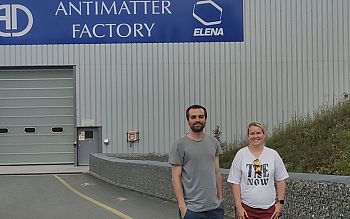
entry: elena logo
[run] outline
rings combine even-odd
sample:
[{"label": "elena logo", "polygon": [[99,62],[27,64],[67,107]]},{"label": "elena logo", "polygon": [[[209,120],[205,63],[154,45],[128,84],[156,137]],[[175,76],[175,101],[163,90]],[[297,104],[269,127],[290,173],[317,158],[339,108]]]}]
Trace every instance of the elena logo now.
[{"label": "elena logo", "polygon": [[193,17],[197,20],[203,25],[207,27],[203,28],[196,28],[195,27],[193,36],[222,36],[224,35],[223,28],[213,27],[209,27],[212,26],[221,24],[222,20],[223,9],[217,4],[214,1],[210,0],[200,0],[194,4],[193,11]]},{"label": "elena logo", "polygon": [[[4,5],[0,5],[0,37],[20,37],[26,35],[31,29],[33,25],[33,18],[32,14],[28,8],[22,5],[18,4],[2,4]],[[22,22],[27,22],[25,23],[20,23]],[[18,18],[23,18],[24,19],[20,19]]]}]

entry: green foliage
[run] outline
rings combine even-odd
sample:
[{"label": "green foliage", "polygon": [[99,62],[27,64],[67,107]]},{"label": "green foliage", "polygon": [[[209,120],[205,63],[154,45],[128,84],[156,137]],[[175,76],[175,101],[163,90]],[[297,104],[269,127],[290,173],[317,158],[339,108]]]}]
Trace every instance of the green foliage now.
[{"label": "green foliage", "polygon": [[247,145],[247,142],[245,141],[230,143],[225,142],[221,142],[221,137],[222,131],[221,131],[219,126],[215,126],[217,127],[213,130],[212,131],[214,136],[220,143],[221,147],[224,152],[220,157],[220,164],[221,168],[225,168],[228,169],[231,167],[232,159],[233,161],[233,157],[232,155],[237,153],[238,150],[245,145]]},{"label": "green foliage", "polygon": [[234,157],[233,155],[235,155],[238,151],[240,148],[238,147],[234,147],[236,148],[230,149],[225,150],[223,154],[220,157],[220,167],[226,169],[230,169],[232,162],[232,161]]},{"label": "green foliage", "polygon": [[[347,96],[344,95],[345,99],[336,106],[331,108],[326,108],[312,118],[308,116],[304,118],[294,118],[291,122],[274,130],[270,136],[266,139],[266,145],[278,151],[285,163],[287,170],[291,172],[316,173],[335,175],[350,175],[350,102]],[[220,166],[223,168],[229,168],[231,164],[228,165],[229,161],[232,160],[239,148],[243,146],[242,144],[237,144],[241,146],[226,150],[221,157]]]},{"label": "green foliage", "polygon": [[214,135],[214,136],[221,144],[221,137],[222,131],[221,131],[219,126],[215,126],[217,127],[213,130],[212,131]]}]

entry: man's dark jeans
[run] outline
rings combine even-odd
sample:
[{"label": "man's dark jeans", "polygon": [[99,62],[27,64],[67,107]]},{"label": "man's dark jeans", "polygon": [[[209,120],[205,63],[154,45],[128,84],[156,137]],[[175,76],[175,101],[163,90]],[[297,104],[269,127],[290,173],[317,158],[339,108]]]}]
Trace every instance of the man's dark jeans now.
[{"label": "man's dark jeans", "polygon": [[[224,219],[224,206],[222,202],[219,207],[216,209],[208,211],[200,212],[194,212],[187,209],[184,219]],[[180,211],[179,210],[180,219],[182,219],[180,213]]]}]

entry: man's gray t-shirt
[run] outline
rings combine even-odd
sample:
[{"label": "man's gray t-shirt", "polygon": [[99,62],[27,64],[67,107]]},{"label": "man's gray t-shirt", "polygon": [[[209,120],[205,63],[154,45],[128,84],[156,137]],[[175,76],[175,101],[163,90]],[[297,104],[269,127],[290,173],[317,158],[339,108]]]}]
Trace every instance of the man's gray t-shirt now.
[{"label": "man's gray t-shirt", "polygon": [[172,165],[178,165],[182,166],[182,182],[184,193],[184,198],[188,209],[195,212],[199,212],[211,210],[218,208],[220,204],[220,201],[217,197],[217,193],[215,169],[215,157],[222,154],[220,143],[213,137],[204,135],[203,139],[199,141],[193,140],[186,136],[179,139],[173,144],[169,157],[169,163]]}]

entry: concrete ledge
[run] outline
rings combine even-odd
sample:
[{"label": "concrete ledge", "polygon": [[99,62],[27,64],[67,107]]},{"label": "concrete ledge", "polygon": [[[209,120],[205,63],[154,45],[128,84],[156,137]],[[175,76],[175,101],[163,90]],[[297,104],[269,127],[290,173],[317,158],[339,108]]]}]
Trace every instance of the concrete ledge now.
[{"label": "concrete ledge", "polygon": [[96,177],[116,185],[165,199],[176,200],[172,189],[171,178],[171,172],[170,165],[165,162],[134,160],[128,160],[111,157],[105,154],[92,154],[90,157],[90,167],[89,172]]},{"label": "concrete ledge", "polygon": [[[284,216],[283,218],[288,218],[292,219],[301,218],[315,218],[319,219],[334,218],[350,218],[350,177],[346,176],[336,176],[296,173],[291,173],[287,183],[287,195]],[[136,160],[129,160],[112,157],[105,154],[92,154],[90,157],[90,167],[89,172],[96,177],[115,185],[130,189],[161,198],[169,200],[176,201],[172,188],[171,175],[171,167],[167,162]],[[227,214],[232,216],[234,213],[233,205],[231,199],[230,185],[226,181],[229,169],[222,169],[225,204],[225,210]]]}]

